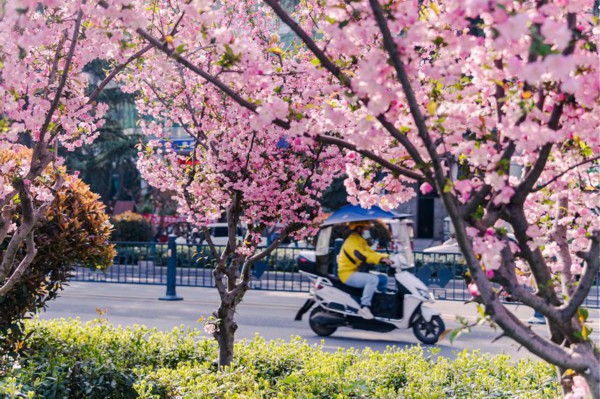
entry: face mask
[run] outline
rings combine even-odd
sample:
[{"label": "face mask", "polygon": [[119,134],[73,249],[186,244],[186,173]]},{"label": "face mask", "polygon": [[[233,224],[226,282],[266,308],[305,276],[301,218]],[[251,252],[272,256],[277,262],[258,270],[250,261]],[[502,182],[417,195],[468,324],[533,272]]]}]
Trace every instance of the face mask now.
[{"label": "face mask", "polygon": [[364,230],[362,233],[362,237],[366,240],[370,239],[371,237],[370,231],[368,230]]}]

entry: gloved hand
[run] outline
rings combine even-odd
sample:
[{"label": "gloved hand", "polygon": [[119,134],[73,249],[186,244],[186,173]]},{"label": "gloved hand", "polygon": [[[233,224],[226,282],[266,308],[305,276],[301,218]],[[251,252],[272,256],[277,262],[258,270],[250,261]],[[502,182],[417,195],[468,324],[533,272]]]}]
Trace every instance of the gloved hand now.
[{"label": "gloved hand", "polygon": [[391,266],[393,263],[391,259],[386,257],[387,258],[383,258],[381,261],[382,264],[389,265]]}]

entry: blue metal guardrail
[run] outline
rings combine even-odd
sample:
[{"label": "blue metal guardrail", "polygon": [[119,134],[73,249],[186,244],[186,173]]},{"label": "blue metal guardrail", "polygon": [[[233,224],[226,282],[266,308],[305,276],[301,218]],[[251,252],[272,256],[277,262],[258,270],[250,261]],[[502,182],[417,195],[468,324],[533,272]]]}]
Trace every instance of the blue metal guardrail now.
[{"label": "blue metal guardrail", "polygon": [[[174,286],[215,287],[213,274],[214,260],[207,246],[187,244],[177,244],[172,240],[168,243],[124,242],[116,242],[117,255],[114,260],[114,264],[105,271],[91,269],[83,267],[76,267],[72,281],[89,281],[117,283],[167,285],[167,291],[162,300],[178,300]],[[435,254],[415,252],[415,265],[414,272],[432,291],[437,298],[445,300],[466,301],[470,298],[464,276],[466,269],[462,256],[455,254]],[[298,272],[298,256],[301,251],[312,250],[308,248],[279,247],[268,257],[254,266],[252,273],[251,288],[262,290],[306,292],[311,288],[308,279]],[[600,308],[600,272],[583,306],[591,308]]]}]

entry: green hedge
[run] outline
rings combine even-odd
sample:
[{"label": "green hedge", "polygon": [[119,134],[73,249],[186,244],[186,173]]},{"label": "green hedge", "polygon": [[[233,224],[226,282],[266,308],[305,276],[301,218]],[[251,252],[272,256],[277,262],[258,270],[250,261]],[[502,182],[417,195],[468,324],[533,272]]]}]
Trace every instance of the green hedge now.
[{"label": "green hedge", "polygon": [[251,341],[236,344],[234,365],[218,372],[216,362],[217,349],[215,341],[202,338],[200,332],[175,329],[169,332],[161,332],[141,326],[118,328],[103,322],[82,323],[77,321],[32,321],[26,325],[30,334],[23,358],[0,377],[0,396],[4,398],[290,398],[551,398],[559,396],[559,388],[554,379],[554,372],[548,365],[529,361],[511,362],[508,356],[484,356],[477,353],[460,352],[453,361],[419,347],[402,350],[391,348],[384,352],[345,350],[329,353],[300,340],[267,342],[258,337]]}]

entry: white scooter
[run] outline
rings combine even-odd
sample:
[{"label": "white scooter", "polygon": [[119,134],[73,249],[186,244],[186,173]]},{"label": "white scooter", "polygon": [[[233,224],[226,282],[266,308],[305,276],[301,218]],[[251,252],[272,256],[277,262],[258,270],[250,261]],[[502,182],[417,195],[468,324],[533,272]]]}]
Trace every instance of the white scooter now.
[{"label": "white scooter", "polygon": [[345,327],[380,332],[389,332],[396,329],[403,329],[412,328],[416,337],[425,344],[435,344],[445,328],[440,312],[423,304],[436,302],[434,297],[425,284],[412,274],[404,270],[413,266],[402,254],[395,254],[390,257],[394,271],[395,283],[395,290],[387,293],[376,293],[373,298],[371,310],[376,318],[369,320],[365,319],[358,315],[362,293],[362,289],[350,287],[344,284],[337,278],[331,275],[320,275],[302,271],[311,281],[310,297],[297,314],[295,320],[301,320],[303,314],[307,312],[316,304],[309,317],[309,324],[312,330],[319,336],[328,336],[334,333],[338,327]]}]

